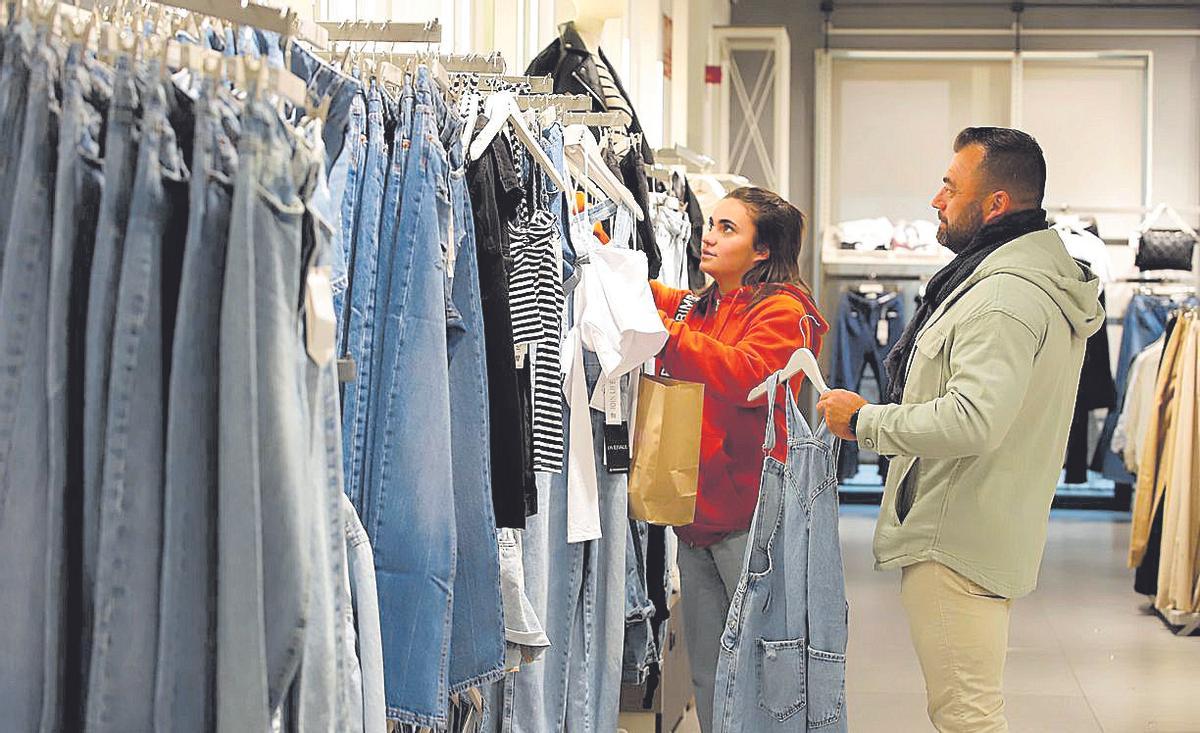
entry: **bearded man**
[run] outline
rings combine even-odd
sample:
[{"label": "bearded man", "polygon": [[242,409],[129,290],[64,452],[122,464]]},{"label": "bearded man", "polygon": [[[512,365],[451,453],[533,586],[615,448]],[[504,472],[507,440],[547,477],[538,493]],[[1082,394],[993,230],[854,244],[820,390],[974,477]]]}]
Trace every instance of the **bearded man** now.
[{"label": "bearded man", "polygon": [[855,393],[837,389],[824,395],[817,405],[834,434],[892,458],[873,544],[877,569],[902,568],[901,595],[925,680],[930,720],[941,733],[987,733],[1007,730],[1002,684],[1012,603],[1034,590],[1044,548],[1050,507],[1062,466],[1087,338],[1105,324],[1097,277],[1073,259],[1041,209],[1047,169],[1041,148],[1030,135],[1014,129],[979,127],[962,130],[954,144],[955,154],[933,203],[941,223],[937,239],[957,256],[929,281],[924,301],[886,361],[891,383],[885,404],[873,405]]}]

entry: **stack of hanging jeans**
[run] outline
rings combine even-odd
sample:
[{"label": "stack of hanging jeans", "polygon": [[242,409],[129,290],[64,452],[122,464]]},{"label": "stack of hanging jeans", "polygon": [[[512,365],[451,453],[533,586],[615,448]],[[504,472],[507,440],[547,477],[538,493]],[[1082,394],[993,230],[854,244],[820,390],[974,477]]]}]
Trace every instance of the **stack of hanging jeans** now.
[{"label": "stack of hanging jeans", "polygon": [[[496,529],[491,496],[490,433],[482,315],[471,203],[466,186],[460,121],[422,66],[394,96],[374,82],[347,95],[341,153],[331,167],[331,181],[339,183],[333,205],[340,213],[341,256],[345,266],[345,290],[337,296],[339,358],[353,363],[354,380],[342,385],[343,463],[347,492],[374,549],[387,718],[414,727],[454,726],[458,710],[451,709],[450,696],[495,680],[502,674],[505,648]],[[293,70],[315,87],[333,89],[335,72],[303,49],[293,49]],[[339,91],[324,91],[338,101]]]},{"label": "stack of hanging jeans", "polygon": [[[884,359],[897,342],[906,324],[903,300],[897,292],[878,295],[846,291],[842,296],[839,304],[836,327],[832,387],[859,392],[866,370],[870,368],[880,391],[881,398],[886,397],[889,387],[889,377],[883,365]],[[838,479],[842,481],[851,478],[857,473],[859,465],[859,450],[856,442],[848,442],[841,449],[838,467]],[[886,479],[888,460],[881,456],[879,460],[880,479]]]},{"label": "stack of hanging jeans", "polygon": [[253,91],[241,102],[220,82],[164,73],[158,62],[119,58],[113,69],[22,21],[6,30],[0,62],[0,180],[11,194],[0,208],[0,555],[0,609],[7,620],[0,632],[0,709],[13,730],[245,730],[354,729],[347,711],[346,669],[355,653],[338,620],[348,602],[335,365],[328,330],[330,241],[323,145],[312,126],[296,127],[281,116],[273,101]]}]

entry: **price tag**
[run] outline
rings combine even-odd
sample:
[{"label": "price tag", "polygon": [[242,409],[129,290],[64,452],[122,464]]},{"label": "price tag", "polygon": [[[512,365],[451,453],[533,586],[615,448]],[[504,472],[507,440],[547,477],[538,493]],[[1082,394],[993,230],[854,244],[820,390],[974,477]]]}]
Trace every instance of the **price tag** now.
[{"label": "price tag", "polygon": [[888,319],[886,318],[880,318],[877,324],[876,335],[879,346],[886,347],[888,343],[890,330],[890,325]]},{"label": "price tag", "polygon": [[313,361],[320,366],[326,366],[335,356],[336,320],[330,278],[330,269],[326,267],[312,267],[306,276],[306,306],[305,310],[306,328],[306,346],[308,354]]},{"label": "price tag", "polygon": [[615,425],[606,424],[604,428],[605,446],[605,458],[604,463],[609,473],[628,473],[630,468],[630,451],[628,426],[622,423]]},{"label": "price tag", "polygon": [[606,425],[620,425],[622,421],[621,398],[619,380],[611,380],[605,384],[604,391]]},{"label": "price tag", "polygon": [[525,366],[526,358],[528,354],[529,346],[528,344],[523,343],[515,345],[516,369],[523,369]]}]

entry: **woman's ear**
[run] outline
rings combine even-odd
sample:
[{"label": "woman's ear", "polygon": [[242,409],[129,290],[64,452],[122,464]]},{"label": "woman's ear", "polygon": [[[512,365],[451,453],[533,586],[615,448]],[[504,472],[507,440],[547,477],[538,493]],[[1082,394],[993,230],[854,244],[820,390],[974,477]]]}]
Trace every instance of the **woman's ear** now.
[{"label": "woman's ear", "polygon": [[760,262],[768,260],[770,256],[769,250],[760,250],[756,248],[754,255],[754,262]]}]

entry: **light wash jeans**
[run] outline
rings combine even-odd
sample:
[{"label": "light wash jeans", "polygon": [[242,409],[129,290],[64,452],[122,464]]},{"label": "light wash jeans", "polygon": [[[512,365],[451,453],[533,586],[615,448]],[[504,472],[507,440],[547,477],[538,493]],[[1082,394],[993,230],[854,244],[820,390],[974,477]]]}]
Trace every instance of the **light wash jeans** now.
[{"label": "light wash jeans", "polygon": [[719,641],[724,629],[731,601],[742,573],[748,532],[731,533],[712,545],[703,548],[693,547],[681,541],[678,546],[678,562],[681,579],[681,603],[685,636],[700,728],[705,733],[712,731],[713,696],[716,681]]},{"label": "light wash jeans", "polygon": [[211,653],[210,636],[216,624],[216,600],[210,590],[216,582],[218,442],[218,412],[212,398],[218,391],[220,309],[229,231],[232,183],[237,163],[235,153],[240,125],[234,106],[217,84],[205,83],[196,105],[192,179],[188,207],[188,221],[168,393],[162,575],[155,713],[156,728],[199,733],[210,730],[215,723],[212,705],[215,658]]},{"label": "light wash jeans", "polygon": [[65,579],[80,577],[82,541],[80,519],[83,476],[82,446],[84,345],[87,293],[103,179],[100,143],[103,115],[111,97],[111,71],[89,59],[81,46],[72,47],[64,72],[62,117],[59,133],[52,234],[47,337],[47,385],[49,466],[47,522],[47,634],[46,689],[43,696],[43,729],[56,730],[78,727],[83,692],[79,683],[81,634],[66,632],[82,627],[80,586]]},{"label": "light wash jeans", "polygon": [[314,581],[332,595],[337,585],[323,582],[310,557],[314,529],[312,485],[309,474],[309,416],[305,411],[305,355],[299,316],[303,229],[306,207],[300,192],[311,162],[298,157],[290,129],[269,104],[253,99],[243,111],[221,314],[219,489],[218,494],[217,731],[258,731],[267,729],[271,714],[289,692],[303,657]]},{"label": "light wash jeans", "polygon": [[371,409],[372,428],[366,456],[367,472],[363,483],[361,515],[375,550],[382,630],[388,718],[424,727],[445,724],[449,692],[448,674],[456,543],[452,477],[449,378],[446,335],[446,281],[443,232],[448,232],[450,204],[446,152],[439,143],[431,103],[431,81],[423,67],[416,83],[417,94],[396,245],[388,272],[387,297],[378,300],[375,317],[388,320],[382,343],[374,345],[379,356],[371,386],[379,400]]},{"label": "light wash jeans", "polygon": [[[713,715],[714,730],[723,733],[766,733],[770,731],[846,731],[845,683],[848,610],[839,540],[836,466],[838,442],[823,423],[816,433],[810,429],[785,382],[788,456],[786,466],[770,455],[776,440],[774,419],[767,419],[762,480],[742,577],[735,592],[720,645]],[[777,374],[770,381],[767,415],[773,416],[779,383]]]},{"label": "light wash jeans", "polygon": [[165,291],[186,229],[187,172],[175,134],[167,118],[167,94],[175,91],[162,83],[156,61],[141,68],[146,89],[139,150],[116,296],[100,502],[100,521],[96,563],[95,609],[85,725],[90,730],[115,732],[153,728],[163,519],[165,388],[169,348],[164,346],[164,332],[174,320],[174,299]]},{"label": "light wash jeans", "polygon": [[[540,659],[507,676],[490,696],[485,730],[522,733],[606,733],[616,730],[619,712],[625,621],[625,596],[628,513],[627,474],[609,474],[603,465],[604,414],[591,410],[600,500],[602,539],[581,543],[567,543],[566,477],[560,474],[537,474],[540,510],[529,522],[523,538],[526,590],[535,611],[543,620],[551,646]],[[594,388],[600,373],[599,361],[592,352],[583,352],[589,392]],[[621,382],[628,405],[628,378]],[[569,422],[564,405],[564,426]],[[565,435],[568,452],[570,435]]]},{"label": "light wash jeans", "polygon": [[48,415],[46,407],[47,312],[51,257],[46,235],[52,224],[54,148],[51,134],[58,125],[57,81],[59,62],[51,48],[39,42],[30,51],[19,42],[6,51],[25,54],[30,68],[27,106],[23,109],[25,133],[16,167],[15,186],[3,195],[12,201],[12,214],[6,242],[4,267],[0,279],[0,428],[0,566],[0,615],[6,620],[0,633],[0,705],[7,728],[37,731],[42,722],[46,678],[57,652],[58,639],[47,636],[47,617],[57,615],[58,597],[47,590],[48,470]]}]

